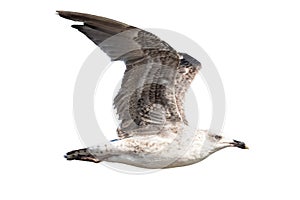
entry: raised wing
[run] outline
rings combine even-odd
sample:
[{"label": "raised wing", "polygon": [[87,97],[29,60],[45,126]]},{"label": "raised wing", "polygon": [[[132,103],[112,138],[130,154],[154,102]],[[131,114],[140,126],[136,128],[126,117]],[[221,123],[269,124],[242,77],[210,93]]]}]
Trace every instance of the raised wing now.
[{"label": "raised wing", "polygon": [[98,16],[81,13],[65,11],[56,11],[61,17],[75,21],[83,22],[83,24],[72,25],[73,28],[75,28],[86,35],[90,39],[98,46],[113,60],[122,60],[126,62],[134,61],[143,58],[145,54],[143,49],[156,49],[170,51],[172,51],[175,55],[176,51],[169,46],[166,42],[162,41],[156,36],[148,32],[126,24],[110,19]]},{"label": "raised wing", "polygon": [[122,82],[121,88],[114,100],[114,105],[121,121],[118,131],[120,137],[126,137],[138,134],[152,134],[157,133],[165,126],[179,122],[183,122],[187,123],[184,116],[184,111],[183,107],[184,95],[195,75],[200,68],[200,63],[186,54],[179,54],[169,45],[151,33],[123,23],[102,17],[74,12],[58,11],[59,16],[84,23],[81,25],[75,25],[71,26],[82,32],[104,51],[112,60],[121,60],[125,62],[126,68]]}]

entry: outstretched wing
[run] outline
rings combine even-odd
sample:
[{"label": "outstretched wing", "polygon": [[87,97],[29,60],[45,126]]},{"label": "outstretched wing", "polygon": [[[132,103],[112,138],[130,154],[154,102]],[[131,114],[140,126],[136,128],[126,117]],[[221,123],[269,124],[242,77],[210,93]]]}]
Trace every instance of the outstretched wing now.
[{"label": "outstretched wing", "polygon": [[59,16],[84,23],[81,25],[75,25],[71,26],[82,32],[104,51],[112,60],[121,60],[125,62],[126,66],[126,70],[123,77],[121,88],[114,100],[114,105],[121,121],[118,133],[120,137],[126,137],[138,134],[152,134],[157,133],[167,124],[173,124],[177,122],[186,122],[184,115],[183,104],[184,95],[196,73],[200,68],[200,63],[186,54],[179,54],[169,45],[153,34],[135,27],[116,21],[102,17],[74,12],[58,11]]},{"label": "outstretched wing", "polygon": [[118,60],[122,60],[126,62],[132,62],[139,59],[143,58],[145,54],[144,49],[157,49],[161,50],[172,51],[175,55],[176,51],[169,46],[166,42],[162,41],[157,37],[150,33],[132,26],[110,19],[98,16],[87,14],[74,12],[64,11],[56,11],[61,17],[75,21],[82,22],[84,24],[76,24],[71,26],[75,28],[84,34],[90,39],[106,53],[113,61]]}]

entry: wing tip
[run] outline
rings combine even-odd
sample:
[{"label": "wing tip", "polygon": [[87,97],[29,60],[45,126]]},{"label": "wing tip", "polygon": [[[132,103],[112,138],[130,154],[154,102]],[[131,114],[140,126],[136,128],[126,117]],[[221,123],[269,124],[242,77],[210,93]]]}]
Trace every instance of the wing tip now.
[{"label": "wing tip", "polygon": [[70,13],[70,11],[56,10],[56,14],[60,16],[61,17],[66,18],[68,13]]},{"label": "wing tip", "polygon": [[56,13],[57,15],[63,18],[75,21],[77,20],[72,16],[76,15],[76,12],[66,11],[61,10],[57,10]]},{"label": "wing tip", "polygon": [[89,14],[82,13],[78,12],[69,11],[57,10],[56,12],[60,17],[74,21],[81,21],[83,22],[94,17],[98,17],[97,16]]}]

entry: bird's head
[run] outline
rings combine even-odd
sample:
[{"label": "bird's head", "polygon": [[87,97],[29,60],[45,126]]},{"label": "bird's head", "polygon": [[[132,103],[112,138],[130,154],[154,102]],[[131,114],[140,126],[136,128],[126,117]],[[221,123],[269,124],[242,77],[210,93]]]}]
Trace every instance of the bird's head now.
[{"label": "bird's head", "polygon": [[237,147],[243,149],[248,149],[244,142],[239,141],[232,139],[227,138],[220,135],[209,133],[206,134],[206,139],[204,144],[205,148],[210,152],[208,153],[213,153],[224,148],[229,147]]}]

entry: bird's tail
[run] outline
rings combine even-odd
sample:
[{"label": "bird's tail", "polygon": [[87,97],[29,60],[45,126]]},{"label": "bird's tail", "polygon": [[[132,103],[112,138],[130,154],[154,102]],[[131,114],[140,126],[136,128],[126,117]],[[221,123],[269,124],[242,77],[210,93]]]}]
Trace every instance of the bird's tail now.
[{"label": "bird's tail", "polygon": [[98,158],[94,155],[92,154],[88,148],[83,148],[85,149],[74,150],[67,153],[66,154],[64,157],[68,160],[75,160],[88,161],[98,163],[102,161],[102,160]]}]

